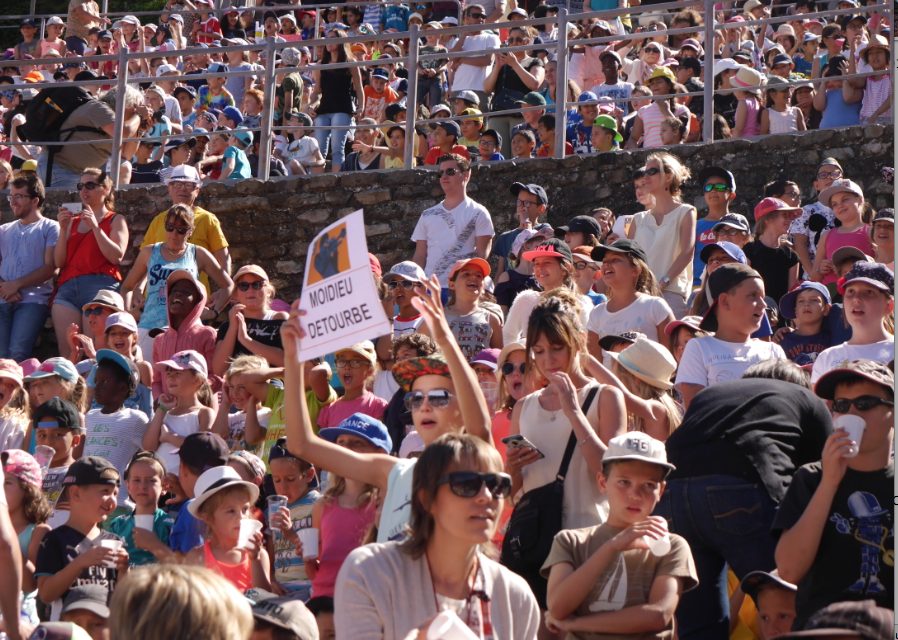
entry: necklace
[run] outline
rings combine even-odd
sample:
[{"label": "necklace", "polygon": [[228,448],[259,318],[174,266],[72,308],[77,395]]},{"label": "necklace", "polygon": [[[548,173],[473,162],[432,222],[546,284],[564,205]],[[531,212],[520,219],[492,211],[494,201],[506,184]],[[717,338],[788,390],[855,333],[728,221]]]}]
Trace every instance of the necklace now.
[{"label": "necklace", "polygon": [[167,259],[172,261],[176,260],[185,254],[187,249],[186,245],[179,251],[175,251],[169,248],[165,245],[163,245],[162,248],[163,253],[171,257]]},{"label": "necklace", "polygon": [[[485,581],[479,559],[476,557],[474,566],[465,581],[468,591],[467,595],[463,600],[463,610],[455,612],[470,630],[474,632],[483,640],[493,640],[493,631],[491,621],[489,604],[490,600],[489,596],[485,591]],[[425,559],[430,577],[436,611],[438,614],[441,610],[429,560],[425,554]],[[479,610],[473,606],[472,601],[476,598],[479,602]]]}]

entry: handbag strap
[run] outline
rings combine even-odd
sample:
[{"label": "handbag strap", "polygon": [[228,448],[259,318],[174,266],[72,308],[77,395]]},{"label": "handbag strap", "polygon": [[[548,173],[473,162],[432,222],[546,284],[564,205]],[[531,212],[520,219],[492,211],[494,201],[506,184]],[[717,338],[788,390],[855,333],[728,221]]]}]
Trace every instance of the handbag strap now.
[{"label": "handbag strap", "polygon": [[[563,458],[556,477],[556,482],[563,482],[567,472],[576,443],[576,436],[572,427],[572,431],[570,436],[564,453]],[[595,385],[590,389],[586,398],[582,406],[582,412],[586,415],[600,387],[599,385]]]}]

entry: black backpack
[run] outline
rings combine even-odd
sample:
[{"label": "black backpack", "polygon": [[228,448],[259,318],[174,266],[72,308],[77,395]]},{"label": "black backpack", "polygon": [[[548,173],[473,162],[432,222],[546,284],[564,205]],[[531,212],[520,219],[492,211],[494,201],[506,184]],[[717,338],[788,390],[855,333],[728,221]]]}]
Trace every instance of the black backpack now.
[{"label": "black backpack", "polygon": [[27,104],[24,109],[25,121],[17,130],[18,136],[24,140],[44,144],[48,152],[48,162],[46,184],[50,184],[52,169],[53,155],[60,150],[61,146],[47,143],[68,141],[75,132],[82,131],[93,132],[106,137],[106,132],[97,127],[81,126],[62,128],[65,121],[77,108],[96,99],[81,86],[73,87],[52,87],[43,89],[32,99]]}]

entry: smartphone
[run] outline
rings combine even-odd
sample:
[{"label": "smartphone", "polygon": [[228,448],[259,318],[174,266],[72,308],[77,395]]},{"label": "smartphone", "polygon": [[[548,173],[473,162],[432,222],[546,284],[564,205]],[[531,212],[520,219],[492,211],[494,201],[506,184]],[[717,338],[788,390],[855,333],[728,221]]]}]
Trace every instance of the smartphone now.
[{"label": "smartphone", "polygon": [[75,202],[73,203],[64,203],[60,206],[67,210],[73,215],[80,215],[84,205],[80,202]]},{"label": "smartphone", "polygon": [[530,448],[536,451],[539,455],[540,459],[544,458],[545,456],[534,444],[521,434],[515,434],[502,438],[502,442],[510,449],[521,448]]}]

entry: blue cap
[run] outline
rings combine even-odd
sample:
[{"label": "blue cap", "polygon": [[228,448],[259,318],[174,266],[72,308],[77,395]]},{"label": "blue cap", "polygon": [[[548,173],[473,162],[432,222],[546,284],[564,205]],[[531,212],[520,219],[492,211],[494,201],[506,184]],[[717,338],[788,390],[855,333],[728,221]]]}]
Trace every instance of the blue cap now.
[{"label": "blue cap", "polygon": [[360,437],[389,454],[392,449],[392,442],[386,426],[382,422],[362,413],[354,413],[340,423],[337,427],[320,429],[319,436],[331,442],[335,442],[340,435],[348,435]]},{"label": "blue cap", "polygon": [[57,376],[64,380],[72,383],[76,382],[79,377],[77,370],[71,362],[65,358],[59,357],[51,357],[40,364],[38,368],[29,375],[24,378],[26,382],[37,379],[53,376]]},{"label": "blue cap", "polygon": [[714,249],[718,249],[722,250],[734,260],[742,264],[748,264],[747,258],[742,249],[733,243],[725,241],[721,241],[706,245],[702,250],[700,256],[702,262],[707,263],[709,256]]},{"label": "blue cap", "polygon": [[218,73],[227,72],[228,68],[226,64],[216,62],[209,65],[207,71],[211,73]]},{"label": "blue cap", "polygon": [[98,364],[105,361],[115,364],[127,374],[133,384],[136,386],[138,379],[138,371],[131,361],[127,359],[116,351],[109,349],[99,349],[96,354],[96,360]]},{"label": "blue cap", "polygon": [[377,78],[385,80],[389,80],[389,74],[385,69],[379,68],[375,68],[371,75],[372,78]]},{"label": "blue cap", "polygon": [[790,291],[780,298],[779,305],[780,314],[787,319],[794,319],[796,316],[796,303],[797,297],[802,291],[813,290],[819,293],[822,297],[826,304],[832,304],[830,293],[827,287],[819,282],[807,281],[803,281],[795,288]]},{"label": "blue cap", "polygon": [[580,94],[578,98],[578,102],[580,103],[596,101],[598,100],[598,96],[593,92],[589,91],[585,91]]},{"label": "blue cap", "polygon": [[241,125],[244,119],[242,114],[239,109],[233,106],[227,106],[221,111],[224,117],[234,121],[236,127]]},{"label": "blue cap", "polygon": [[243,144],[247,147],[253,143],[254,137],[252,132],[245,129],[237,129],[233,131],[233,135]]}]

